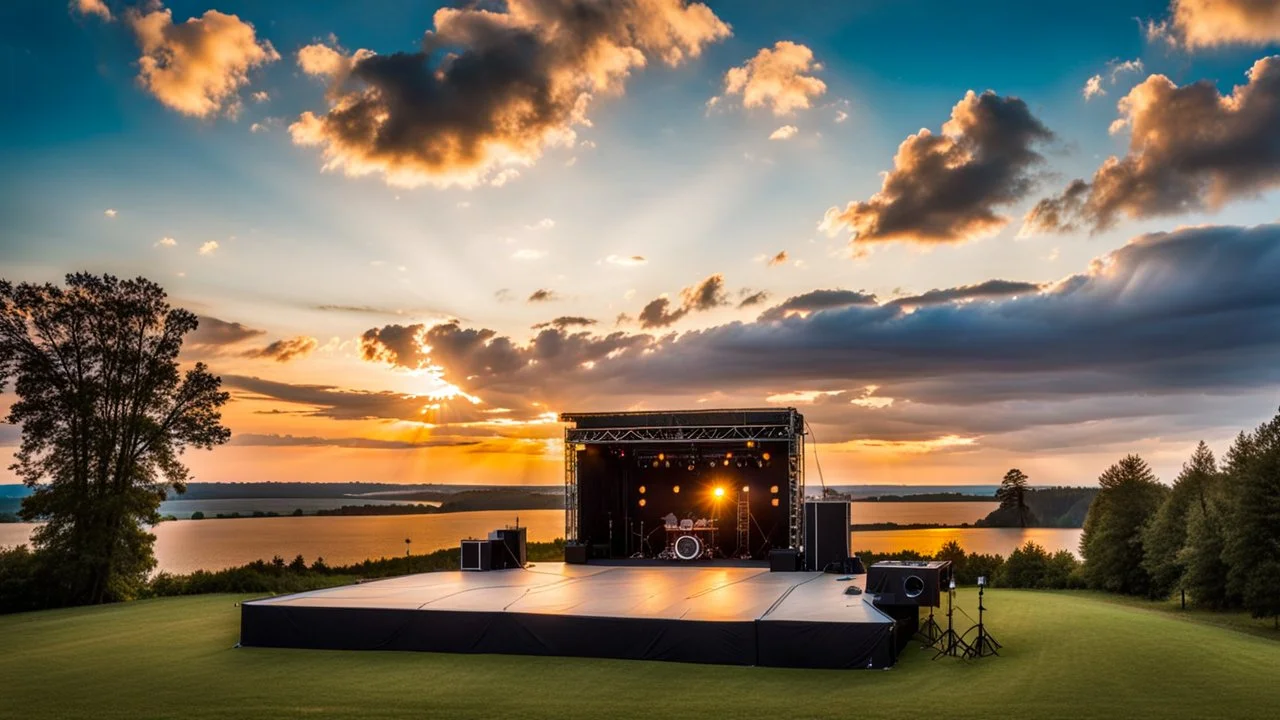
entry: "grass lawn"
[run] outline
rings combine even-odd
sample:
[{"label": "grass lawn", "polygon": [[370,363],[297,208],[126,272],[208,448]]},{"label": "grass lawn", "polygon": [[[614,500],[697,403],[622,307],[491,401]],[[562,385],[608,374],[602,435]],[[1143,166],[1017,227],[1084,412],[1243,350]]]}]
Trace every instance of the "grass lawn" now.
[{"label": "grass lawn", "polygon": [[[405,653],[233,649],[238,635],[237,596],[198,596],[0,617],[0,718],[252,718],[330,717],[643,718],[839,717],[844,718],[1088,718],[1189,717],[1274,718],[1280,716],[1280,637],[1264,622],[1230,621],[1241,627],[1205,622],[1199,614],[1182,615],[1161,604],[1119,601],[1093,594],[995,590],[987,595],[990,629],[1005,646],[1001,657],[967,662],[910,649],[896,668],[885,671],[817,671],[583,659]],[[973,613],[977,597],[962,590],[958,604]]]}]

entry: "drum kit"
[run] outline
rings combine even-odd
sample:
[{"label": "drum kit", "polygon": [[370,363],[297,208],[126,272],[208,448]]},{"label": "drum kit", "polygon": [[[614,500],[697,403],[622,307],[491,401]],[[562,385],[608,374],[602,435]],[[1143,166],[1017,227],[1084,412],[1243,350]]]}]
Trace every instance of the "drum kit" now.
[{"label": "drum kit", "polygon": [[716,541],[717,526],[714,519],[702,518],[697,519],[689,518],[678,520],[674,514],[668,514],[664,519],[664,528],[666,535],[666,544],[664,549],[657,554],[658,559],[685,561],[714,558],[718,552]]}]

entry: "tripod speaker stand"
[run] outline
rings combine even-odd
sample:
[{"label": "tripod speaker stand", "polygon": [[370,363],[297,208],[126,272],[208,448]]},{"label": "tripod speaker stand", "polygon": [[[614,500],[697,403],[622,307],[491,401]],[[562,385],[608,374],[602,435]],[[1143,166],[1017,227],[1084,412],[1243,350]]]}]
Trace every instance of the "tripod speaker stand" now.
[{"label": "tripod speaker stand", "polygon": [[953,628],[953,607],[955,591],[955,582],[954,578],[950,581],[948,595],[947,628],[930,647],[939,648],[933,659],[946,655],[951,656],[959,656],[966,655],[969,651],[969,645],[965,643],[961,636],[956,633]]},{"label": "tripod speaker stand", "polygon": [[934,615],[933,608],[930,607],[929,615],[926,621],[920,627],[916,634],[924,641],[926,647],[932,646],[936,643],[943,633],[942,629],[936,621]]},{"label": "tripod speaker stand", "polygon": [[997,649],[1003,647],[986,631],[983,619],[983,615],[985,608],[983,604],[983,597],[986,577],[979,577],[979,589],[978,624],[966,631],[965,636],[976,629],[977,634],[973,642],[966,650],[964,657],[974,659],[992,655],[998,655]]}]

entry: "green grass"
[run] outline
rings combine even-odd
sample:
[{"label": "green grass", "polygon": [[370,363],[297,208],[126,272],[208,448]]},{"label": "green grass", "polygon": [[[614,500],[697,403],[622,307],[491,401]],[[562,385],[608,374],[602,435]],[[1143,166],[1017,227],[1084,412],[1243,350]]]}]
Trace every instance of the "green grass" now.
[{"label": "green grass", "polygon": [[[198,596],[0,617],[0,718],[171,718],[411,717],[690,718],[797,717],[888,718],[1089,718],[1192,717],[1275,718],[1280,704],[1280,641],[1263,623],[1233,620],[1249,632],[1204,622],[1201,614],[1181,614],[1162,604],[1119,601],[1093,594],[995,590],[987,595],[990,629],[1005,646],[1002,657],[967,662],[910,649],[896,668],[886,671],[818,671],[581,659],[403,653],[233,649],[238,635],[237,596]],[[976,597],[962,590],[958,604],[972,612]]]}]

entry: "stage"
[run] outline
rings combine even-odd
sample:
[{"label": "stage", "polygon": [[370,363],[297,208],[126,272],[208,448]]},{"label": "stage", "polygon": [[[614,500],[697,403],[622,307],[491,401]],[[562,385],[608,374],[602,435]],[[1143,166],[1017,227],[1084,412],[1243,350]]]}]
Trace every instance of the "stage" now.
[{"label": "stage", "polygon": [[619,565],[540,563],[525,568],[482,572],[434,572],[246,602],[242,604],[241,646],[255,647],[554,655],[789,667],[842,668],[885,668],[895,662],[895,621],[872,605],[868,595],[845,595],[845,588],[865,582],[865,574],[841,581],[837,575],[812,572],[772,572],[755,564]]}]

